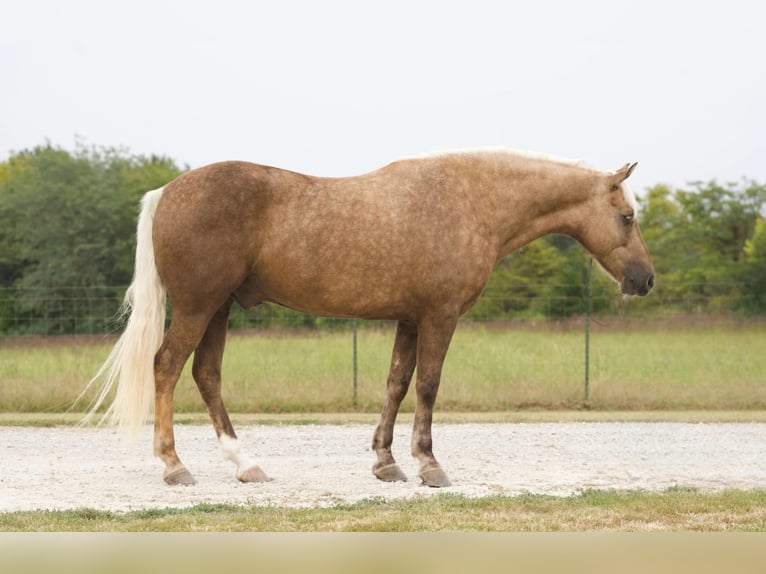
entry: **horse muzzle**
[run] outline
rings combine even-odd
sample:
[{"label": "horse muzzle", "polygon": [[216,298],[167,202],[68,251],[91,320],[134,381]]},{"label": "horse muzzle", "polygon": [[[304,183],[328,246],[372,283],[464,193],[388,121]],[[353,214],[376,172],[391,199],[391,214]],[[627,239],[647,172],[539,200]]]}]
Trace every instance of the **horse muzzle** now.
[{"label": "horse muzzle", "polygon": [[633,295],[644,296],[648,294],[654,285],[654,272],[650,269],[640,269],[634,268],[627,273],[620,285],[621,292],[625,295]]}]

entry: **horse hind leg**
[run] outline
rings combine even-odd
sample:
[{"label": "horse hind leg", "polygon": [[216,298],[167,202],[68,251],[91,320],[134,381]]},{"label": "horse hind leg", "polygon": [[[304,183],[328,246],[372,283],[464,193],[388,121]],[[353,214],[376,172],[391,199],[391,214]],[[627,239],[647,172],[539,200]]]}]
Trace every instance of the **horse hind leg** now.
[{"label": "horse hind leg", "polygon": [[233,462],[237,467],[235,477],[242,482],[261,482],[270,480],[265,473],[246,456],[242,453],[240,444],[223,402],[221,392],[221,369],[229,314],[233,299],[228,299],[212,318],[194,355],[192,373],[212,421],[225,458]]},{"label": "horse hind leg", "polygon": [[180,460],[176,452],[173,425],[173,394],[182,369],[206,329],[208,318],[203,316],[191,316],[176,312],[160,348],[155,356],[155,413],[154,436],[154,452],[165,464],[163,480],[170,485],[188,485],[196,483],[194,478]]},{"label": "horse hind leg", "polygon": [[416,364],[417,330],[414,324],[400,321],[397,326],[396,336],[392,356],[390,370],[387,383],[387,394],[380,420],[373,438],[372,448],[377,456],[377,461],[373,467],[373,474],[382,481],[407,481],[406,476],[396,463],[391,451],[395,421],[400,405],[406,394],[410,384]]}]

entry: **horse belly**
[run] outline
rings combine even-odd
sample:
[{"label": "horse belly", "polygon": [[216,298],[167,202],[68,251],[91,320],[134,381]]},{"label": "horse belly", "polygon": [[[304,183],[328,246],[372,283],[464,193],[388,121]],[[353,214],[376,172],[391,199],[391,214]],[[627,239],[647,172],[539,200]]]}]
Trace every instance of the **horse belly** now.
[{"label": "horse belly", "polygon": [[414,252],[389,241],[385,248],[360,249],[352,247],[335,251],[333,255],[314,250],[283,251],[271,257],[260,257],[253,283],[253,293],[284,306],[316,315],[373,319],[416,319],[425,311],[447,306],[463,311],[475,301],[486,283],[491,267],[491,261],[481,262],[482,258],[455,251],[432,249]]},{"label": "horse belly", "polygon": [[271,301],[290,308],[315,315],[338,317],[354,317],[370,319],[394,319],[411,317],[417,298],[405,284],[390,281],[384,276],[366,273],[362,270],[358,273],[336,273],[332,271],[317,272],[317,268],[305,268],[299,269],[286,266],[274,272],[260,272],[251,289],[252,297],[260,297],[266,301]]}]

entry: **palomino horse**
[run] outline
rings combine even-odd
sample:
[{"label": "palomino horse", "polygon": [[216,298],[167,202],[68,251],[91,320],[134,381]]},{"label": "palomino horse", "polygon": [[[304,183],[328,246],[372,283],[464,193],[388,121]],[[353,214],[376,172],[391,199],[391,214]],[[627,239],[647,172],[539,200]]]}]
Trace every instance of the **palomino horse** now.
[{"label": "palomino horse", "polygon": [[[637,203],[624,182],[637,164],[627,165],[614,172],[599,171],[578,163],[505,150],[487,150],[446,153],[399,161],[363,176],[344,178],[320,178],[244,162],[222,162],[190,171],[144,197],[138,223],[135,277],[124,299],[131,314],[126,329],[94,381],[104,381],[93,411],[105,400],[109,388],[117,381],[117,392],[107,415],[116,424],[134,431],[154,413],[154,452],[165,464],[163,479],[170,484],[190,484],[195,481],[176,454],[173,425],[173,391],[183,366],[194,351],[193,376],[204,400],[226,459],[236,463],[236,477],[243,482],[269,480],[262,470],[243,454],[221,397],[221,368],[230,306],[235,302],[246,308],[268,301],[316,315],[398,320],[384,407],[371,444],[377,458],[372,473],[383,481],[407,480],[391,453],[395,418],[417,365],[416,400],[411,446],[423,484],[436,487],[450,484],[433,453],[431,425],[443,361],[458,320],[478,299],[496,262],[536,238],[551,233],[566,234],[581,243],[626,294],[646,295],[654,284],[653,268],[636,220]],[[163,338],[166,296],[174,309],[169,329]]]}]

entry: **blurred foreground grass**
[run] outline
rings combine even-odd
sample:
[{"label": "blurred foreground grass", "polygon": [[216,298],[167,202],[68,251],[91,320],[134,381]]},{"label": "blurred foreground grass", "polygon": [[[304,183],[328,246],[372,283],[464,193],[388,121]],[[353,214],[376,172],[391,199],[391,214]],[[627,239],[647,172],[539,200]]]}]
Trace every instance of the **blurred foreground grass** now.
[{"label": "blurred foreground grass", "polygon": [[188,508],[172,508],[122,512],[101,511],[90,509],[0,513],[0,531],[34,532],[156,532],[160,531],[207,532],[427,532],[450,531],[550,532],[701,531],[766,531],[766,491],[727,491],[707,493],[685,488],[673,488],[663,492],[627,491],[586,491],[575,496],[561,497],[543,495],[497,496],[474,498],[448,494],[421,496],[405,500],[369,500],[326,508],[299,508],[220,505],[199,505]]}]

